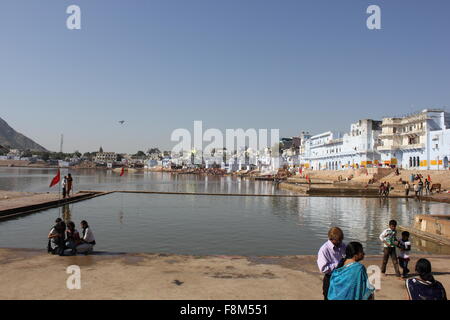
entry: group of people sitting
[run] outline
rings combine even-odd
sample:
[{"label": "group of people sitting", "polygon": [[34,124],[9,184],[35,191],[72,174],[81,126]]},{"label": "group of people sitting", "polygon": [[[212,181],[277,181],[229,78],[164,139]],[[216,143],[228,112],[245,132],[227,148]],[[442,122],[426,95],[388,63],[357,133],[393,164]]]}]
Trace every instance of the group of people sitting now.
[{"label": "group of people sitting", "polygon": [[[334,227],[329,230],[328,235],[329,240],[320,248],[318,255],[317,263],[320,270],[324,275],[323,282],[323,294],[325,300],[365,300],[374,299],[375,287],[370,283],[365,266],[361,262],[364,258],[365,254],[362,244],[358,242],[343,243],[344,236],[342,231],[339,227]],[[419,277],[406,279],[406,289],[409,300],[447,300],[445,289],[440,282],[435,280],[432,274],[431,264],[429,260],[425,259],[419,259],[414,267]],[[381,273],[385,274],[387,261],[387,256],[397,259],[395,252],[389,241],[386,241],[387,237],[395,237],[395,229],[390,223],[390,234],[385,236],[386,230],[380,235],[385,243],[384,254]],[[398,264],[394,263],[396,273],[400,279],[400,274],[398,268]],[[403,265],[406,270],[404,275],[408,274],[407,265]]]},{"label": "group of people sitting", "polygon": [[75,223],[69,220],[66,224],[61,218],[57,218],[54,225],[51,229],[48,235],[48,242],[47,249],[49,253],[62,256],[65,255],[75,255],[78,253],[88,254],[92,252],[96,243],[93,232],[85,220],[81,221],[80,225],[82,229],[81,235],[75,228]]}]

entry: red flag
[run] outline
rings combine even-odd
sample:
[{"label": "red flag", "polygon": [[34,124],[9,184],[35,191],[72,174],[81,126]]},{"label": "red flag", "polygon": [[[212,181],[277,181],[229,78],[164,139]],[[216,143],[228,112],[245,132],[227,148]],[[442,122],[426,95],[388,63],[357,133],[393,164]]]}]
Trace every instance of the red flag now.
[{"label": "red flag", "polygon": [[125,175],[124,174],[124,167],[122,167],[120,175],[121,176]]},{"label": "red flag", "polygon": [[58,171],[56,175],[52,180],[49,187],[50,187],[50,188],[59,183],[60,179],[60,169],[58,169]]}]

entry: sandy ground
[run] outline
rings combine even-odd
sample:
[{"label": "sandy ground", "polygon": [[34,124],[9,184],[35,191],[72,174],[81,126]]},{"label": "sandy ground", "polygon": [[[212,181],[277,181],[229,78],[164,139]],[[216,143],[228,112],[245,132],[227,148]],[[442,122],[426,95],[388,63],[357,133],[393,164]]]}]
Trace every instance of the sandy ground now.
[{"label": "sandy ground", "polygon": [[[101,253],[88,256],[62,257],[49,255],[41,250],[11,249],[0,249],[0,299],[190,299],[298,299],[305,300],[322,299],[321,288],[323,279],[317,269],[314,256],[254,257],[226,256],[188,256],[157,254],[119,254]],[[381,279],[381,290],[376,292],[376,299],[405,299],[404,281],[397,279],[392,273],[392,265],[388,266],[388,276]],[[430,256],[436,278],[450,291],[450,256]],[[66,273],[66,268],[71,265],[78,265],[81,269],[81,290],[69,290],[65,284],[70,275]],[[364,261],[365,265],[379,264],[381,257],[369,255]],[[413,258],[412,265],[416,264]]]}]

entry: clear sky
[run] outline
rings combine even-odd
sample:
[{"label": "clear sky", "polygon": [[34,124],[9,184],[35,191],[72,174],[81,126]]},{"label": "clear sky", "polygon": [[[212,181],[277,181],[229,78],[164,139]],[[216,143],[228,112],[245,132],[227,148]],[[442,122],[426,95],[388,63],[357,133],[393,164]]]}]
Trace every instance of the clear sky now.
[{"label": "clear sky", "polygon": [[[2,0],[0,7],[0,116],[16,129],[51,150],[58,150],[60,133],[65,137],[64,151],[93,151],[102,146],[105,151],[130,152],[157,146],[163,149],[171,149],[170,134],[176,128],[193,129],[193,120],[202,120],[205,128],[279,128],[282,136],[293,136],[303,130],[315,133],[330,130],[348,131],[351,122],[366,118],[379,119],[386,116],[397,116],[428,107],[441,107],[450,105],[450,1],[444,0],[216,0]],[[80,5],[82,12],[82,30],[72,31],[66,28],[66,8],[72,4]],[[382,12],[382,30],[368,30],[366,26],[366,8],[372,4],[380,5]],[[122,127],[117,120],[127,120]]]}]

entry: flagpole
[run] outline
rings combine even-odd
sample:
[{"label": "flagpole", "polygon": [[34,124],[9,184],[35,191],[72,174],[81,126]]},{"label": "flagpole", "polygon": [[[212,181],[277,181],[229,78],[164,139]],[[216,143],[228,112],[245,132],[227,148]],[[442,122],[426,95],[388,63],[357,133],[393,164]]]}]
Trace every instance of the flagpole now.
[{"label": "flagpole", "polygon": [[[59,183],[58,200],[59,213],[59,217],[62,216],[62,212],[61,205],[60,200],[61,202],[61,178],[60,163],[58,159],[58,171],[60,175]],[[60,152],[62,156],[63,144],[63,134],[61,134],[60,147]]]}]

